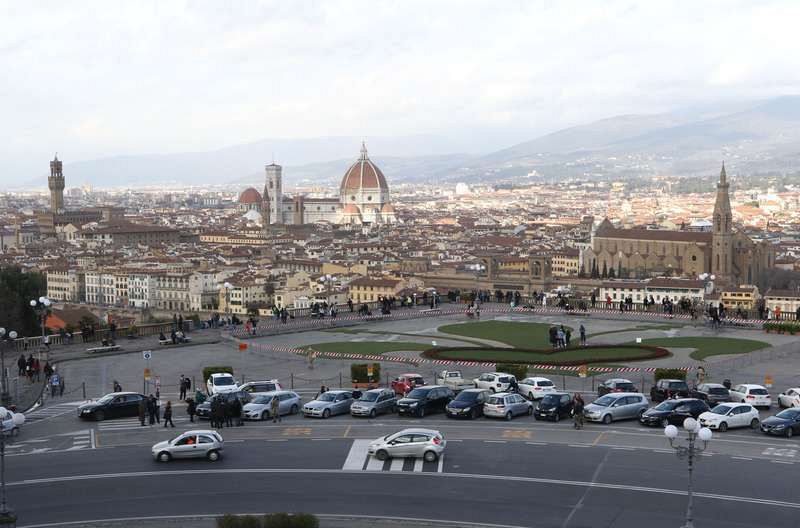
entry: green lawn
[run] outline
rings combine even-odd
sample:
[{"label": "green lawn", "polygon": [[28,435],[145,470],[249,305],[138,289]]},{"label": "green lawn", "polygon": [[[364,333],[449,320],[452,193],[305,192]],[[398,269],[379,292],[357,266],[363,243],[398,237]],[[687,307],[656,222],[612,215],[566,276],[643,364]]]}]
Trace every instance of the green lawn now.
[{"label": "green lawn", "polygon": [[373,342],[369,341],[361,342],[352,342],[342,341],[340,342],[328,342],[309,345],[302,348],[309,348],[321,352],[328,352],[345,353],[367,355],[373,355],[401,351],[422,351],[431,348],[429,344],[409,342]]},{"label": "green lawn", "polygon": [[[516,348],[544,348],[550,346],[548,329],[550,325],[546,323],[537,323],[502,321],[493,320],[474,323],[456,324],[438,327],[439,332],[461,336],[491,340],[507,344]],[[574,341],[578,341],[579,337],[573,332],[572,337]]]},{"label": "green lawn", "polygon": [[629,348],[619,348],[610,346],[601,348],[585,349],[569,349],[552,354],[511,350],[483,349],[472,349],[468,348],[455,350],[443,350],[437,353],[437,357],[443,359],[450,359],[482,361],[501,361],[527,363],[557,364],[561,362],[584,361],[588,364],[599,363],[611,360],[615,361],[649,359],[652,355],[652,350]]},{"label": "green lawn", "polygon": [[623,329],[611,330],[593,333],[592,333],[587,330],[587,337],[590,338],[603,335],[636,331],[651,330],[666,330],[683,327],[686,325],[675,323],[666,323],[662,324],[649,324],[637,325],[629,328]]},{"label": "green lawn", "polygon": [[324,330],[326,332],[334,333],[359,334],[382,335],[395,335],[422,338],[427,338],[432,341],[444,339],[479,346],[485,346],[486,343],[461,337],[461,338],[446,336],[426,334],[410,333],[383,331],[359,329],[348,329],[344,328],[340,329],[333,328]]},{"label": "green lawn", "polygon": [[700,360],[717,355],[740,354],[746,353],[763,348],[771,346],[769,343],[755,340],[721,337],[675,337],[671,338],[665,338],[643,339],[642,344],[652,345],[664,347],[689,348],[697,349],[690,354],[691,359]]}]

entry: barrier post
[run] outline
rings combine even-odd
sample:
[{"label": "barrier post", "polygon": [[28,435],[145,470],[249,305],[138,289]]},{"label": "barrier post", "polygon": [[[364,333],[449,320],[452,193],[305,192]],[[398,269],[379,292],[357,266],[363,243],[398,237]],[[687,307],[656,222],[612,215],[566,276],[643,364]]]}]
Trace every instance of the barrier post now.
[{"label": "barrier post", "polygon": [[85,382],[82,382],[82,390],[83,400],[86,400],[86,389]]}]

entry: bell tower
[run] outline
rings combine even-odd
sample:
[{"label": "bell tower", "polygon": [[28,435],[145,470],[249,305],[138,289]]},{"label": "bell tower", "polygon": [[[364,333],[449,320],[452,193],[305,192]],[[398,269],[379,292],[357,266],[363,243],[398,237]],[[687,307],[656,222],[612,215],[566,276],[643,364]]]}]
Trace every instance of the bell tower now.
[{"label": "bell tower", "polygon": [[283,201],[282,190],[282,167],[273,162],[265,167],[266,178],[263,196],[264,200],[268,206],[270,219],[272,224],[282,224],[283,220],[282,201]]},{"label": "bell tower", "polygon": [[62,162],[57,157],[57,152],[53,161],[50,162],[50,175],[48,178],[48,185],[50,192],[50,208],[52,213],[61,213],[64,209],[63,191],[65,187],[65,182],[62,169]]},{"label": "bell tower", "polygon": [[732,212],[729,197],[729,187],[725,167],[723,163],[718,184],[713,216],[712,256],[711,271],[719,282],[730,283],[733,279],[733,239]]}]

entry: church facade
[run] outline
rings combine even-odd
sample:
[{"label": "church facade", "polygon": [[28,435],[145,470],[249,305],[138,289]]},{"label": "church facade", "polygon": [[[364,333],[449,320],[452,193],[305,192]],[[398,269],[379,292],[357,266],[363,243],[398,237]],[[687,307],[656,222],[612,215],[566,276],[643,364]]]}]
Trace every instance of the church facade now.
[{"label": "church facade", "polygon": [[770,243],[753,241],[745,234],[734,229],[729,194],[729,185],[723,163],[717,188],[711,231],[627,229],[615,228],[607,218],[601,222],[592,236],[590,247],[583,251],[582,266],[585,274],[589,275],[595,268],[599,274],[604,269],[617,275],[621,273],[623,277],[676,276],[695,278],[704,273],[715,276],[716,283],[731,285],[753,284],[762,272],[774,266],[775,252]]}]

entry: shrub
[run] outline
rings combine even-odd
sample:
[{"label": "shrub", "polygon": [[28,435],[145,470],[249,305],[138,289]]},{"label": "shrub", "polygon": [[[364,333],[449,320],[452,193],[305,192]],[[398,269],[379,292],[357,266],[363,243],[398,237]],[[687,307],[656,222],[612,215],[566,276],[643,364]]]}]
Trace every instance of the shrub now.
[{"label": "shrub", "polygon": [[[369,383],[370,381],[367,375],[367,370],[368,364],[364,363],[351,364],[351,378],[353,383]],[[373,363],[373,374],[371,378],[373,382],[380,380],[381,371],[381,367],[379,363]]]},{"label": "shrub", "polygon": [[310,514],[300,513],[296,514],[278,513],[265,515],[264,520],[264,528],[319,528],[319,521],[316,516]]},{"label": "shrub", "polygon": [[252,515],[245,515],[239,516],[231,514],[227,514],[217,519],[217,528],[262,528],[262,523],[260,518]]},{"label": "shrub", "polygon": [[206,382],[210,377],[212,373],[228,373],[233,375],[233,368],[230,366],[211,366],[209,367],[204,367],[202,381],[204,386]]},{"label": "shrub", "polygon": [[657,368],[654,374],[654,382],[656,383],[662,379],[673,379],[686,380],[687,371],[681,369]]},{"label": "shrub", "polygon": [[517,380],[521,380],[527,377],[528,369],[528,364],[514,364],[508,363],[506,364],[498,365],[498,369],[506,373],[513,375]]}]

